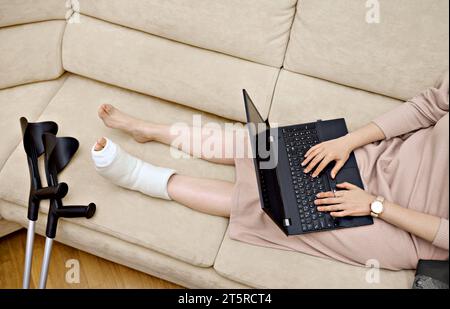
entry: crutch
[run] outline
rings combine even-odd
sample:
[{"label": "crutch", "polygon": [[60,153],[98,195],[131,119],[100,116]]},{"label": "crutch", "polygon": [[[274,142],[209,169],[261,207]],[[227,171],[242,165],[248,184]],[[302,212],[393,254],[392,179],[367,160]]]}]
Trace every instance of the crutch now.
[{"label": "crutch", "polygon": [[[55,195],[50,198],[50,204],[47,221],[46,232],[46,238],[44,254],[39,282],[39,288],[44,289],[46,285],[51,254],[54,239],[56,235],[58,219],[62,217],[67,218],[84,217],[89,219],[95,214],[96,208],[95,204],[91,203],[87,206],[63,206],[62,197]],[[57,137],[51,133],[44,133],[42,136],[45,152],[45,171],[48,185],[54,187],[60,186],[57,175],[66,167],[76,152],[79,146],[78,142],[75,138],[69,137]]]},{"label": "crutch", "polygon": [[23,137],[23,145],[26,153],[30,176],[30,188],[28,204],[28,212],[27,216],[29,221],[27,235],[24,270],[23,281],[23,288],[28,290],[29,286],[32,262],[33,248],[35,229],[35,223],[38,217],[40,201],[43,199],[47,199],[53,196],[64,196],[67,192],[68,188],[66,184],[62,183],[55,187],[42,188],[38,165],[38,159],[44,152],[44,146],[42,140],[42,134],[47,133],[57,134],[58,128],[56,122],[47,122],[31,123],[23,116],[20,120]]}]

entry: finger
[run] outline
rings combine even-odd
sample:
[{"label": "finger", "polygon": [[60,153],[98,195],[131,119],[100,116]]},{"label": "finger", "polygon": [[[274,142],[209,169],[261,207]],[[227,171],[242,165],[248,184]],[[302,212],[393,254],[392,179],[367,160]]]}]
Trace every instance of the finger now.
[{"label": "finger", "polygon": [[335,192],[335,197],[343,197],[345,196],[347,191],[343,190],[340,190]]},{"label": "finger", "polygon": [[321,142],[320,144],[317,144],[313,146],[308,150],[304,156],[304,157],[308,157],[312,152],[321,146]]},{"label": "finger", "polygon": [[322,161],[325,156],[326,155],[322,153],[318,153],[314,158],[308,165],[303,172],[308,173],[321,161]]},{"label": "finger", "polygon": [[319,205],[331,205],[338,204],[342,203],[342,199],[341,198],[333,197],[328,197],[330,198],[326,198],[318,199],[314,200],[314,204]]},{"label": "finger", "polygon": [[338,184],[337,183],[336,187],[349,190],[353,189],[358,188],[358,187],[350,183],[346,182]]},{"label": "finger", "polygon": [[329,192],[321,192],[317,194],[316,195],[317,198],[324,198],[331,197],[335,197],[335,193],[331,191],[327,191]]},{"label": "finger", "polygon": [[329,214],[333,217],[345,217],[350,215],[351,214],[347,211],[340,211],[336,212],[332,212]]},{"label": "finger", "polygon": [[344,210],[342,206],[342,204],[335,204],[333,205],[322,205],[317,207],[317,210],[323,212],[331,212]]},{"label": "finger", "polygon": [[320,192],[316,194],[316,197],[319,198],[336,197],[344,197],[346,191],[340,190],[342,191],[334,191]]},{"label": "finger", "polygon": [[310,161],[314,159],[317,154],[320,153],[321,150],[318,148],[317,148],[313,150],[305,159],[301,164],[302,166],[306,166]]},{"label": "finger", "polygon": [[338,160],[333,168],[331,172],[331,177],[334,179],[339,171],[343,166],[345,163],[345,161],[343,160]]},{"label": "finger", "polygon": [[322,171],[332,160],[330,157],[326,156],[324,158],[317,167],[312,175],[312,177],[317,177]]}]

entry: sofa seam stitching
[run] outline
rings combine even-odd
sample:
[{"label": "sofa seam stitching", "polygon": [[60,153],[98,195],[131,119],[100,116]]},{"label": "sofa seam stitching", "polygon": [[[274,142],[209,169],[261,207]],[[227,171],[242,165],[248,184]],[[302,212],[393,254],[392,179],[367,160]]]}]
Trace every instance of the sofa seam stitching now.
[{"label": "sofa seam stitching", "polygon": [[284,69],[284,65],[288,51],[289,45],[291,41],[292,36],[292,32],[295,21],[297,16],[298,8],[299,5],[301,0],[297,0],[295,7],[292,21],[290,26],[288,40],[287,38],[286,46],[283,57],[282,63],[280,69]]},{"label": "sofa seam stitching", "polygon": [[43,23],[54,21],[65,21],[65,19],[63,18],[51,18],[49,19],[38,20],[27,22],[23,22],[23,23],[0,26],[0,30],[2,30],[10,28],[23,26],[30,25],[34,24]]},{"label": "sofa seam stitching", "polygon": [[299,3],[300,0],[297,0],[296,4],[295,5],[293,17],[289,30],[289,35],[287,39],[286,46],[285,50],[284,51],[282,63],[280,68],[278,68],[278,73],[275,79],[274,87],[271,96],[268,112],[267,116],[267,120],[270,124],[269,118],[271,113],[278,84],[279,79],[281,74],[281,72],[284,68],[284,65],[289,46],[291,39],[292,32],[293,26],[294,25],[297,14],[297,10]]},{"label": "sofa seam stitching", "polygon": [[273,79],[274,83],[274,85],[273,89],[268,96],[270,96],[270,100],[267,116],[267,121],[269,121],[269,119],[271,112],[277,88],[280,75],[281,75],[282,68],[281,68],[277,70],[277,75],[276,73]]}]

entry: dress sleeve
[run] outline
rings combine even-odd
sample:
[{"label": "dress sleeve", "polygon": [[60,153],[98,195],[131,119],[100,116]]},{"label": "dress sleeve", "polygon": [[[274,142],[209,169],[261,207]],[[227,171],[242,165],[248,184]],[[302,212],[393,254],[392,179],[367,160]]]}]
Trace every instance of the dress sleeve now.
[{"label": "dress sleeve", "polygon": [[394,137],[403,135],[417,130],[435,125],[439,119],[446,115],[449,110],[449,72],[447,71],[435,86],[430,88],[391,111],[384,114],[372,120],[383,132],[387,139]]},{"label": "dress sleeve", "polygon": [[441,220],[440,225],[432,244],[435,246],[448,250],[449,250],[449,222],[447,219],[441,218]]}]

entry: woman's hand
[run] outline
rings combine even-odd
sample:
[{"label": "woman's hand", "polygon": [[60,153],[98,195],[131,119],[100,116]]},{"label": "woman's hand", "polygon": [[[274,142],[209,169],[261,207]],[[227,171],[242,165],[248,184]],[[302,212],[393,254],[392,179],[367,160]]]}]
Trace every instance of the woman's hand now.
[{"label": "woman's hand", "polygon": [[364,216],[370,214],[370,205],[376,198],[362,189],[352,184],[346,182],[337,185],[337,188],[342,189],[334,193],[332,192],[322,192],[317,194],[317,198],[314,203],[318,206],[317,209],[324,212],[330,212],[330,215],[334,217],[355,216]]},{"label": "woman's hand", "polygon": [[311,176],[315,177],[318,176],[320,173],[330,162],[335,161],[336,163],[331,172],[331,177],[334,179],[339,171],[344,165],[348,159],[353,149],[351,146],[352,143],[348,140],[348,137],[344,136],[339,138],[323,142],[314,146],[309,149],[305,155],[305,160],[300,164],[304,167],[306,167],[303,172],[307,173],[313,170],[316,165],[317,167]]}]

